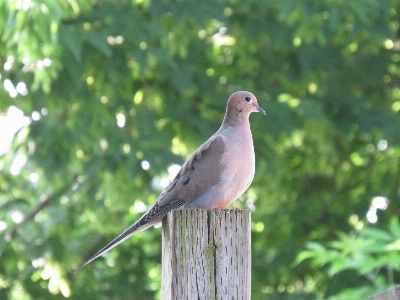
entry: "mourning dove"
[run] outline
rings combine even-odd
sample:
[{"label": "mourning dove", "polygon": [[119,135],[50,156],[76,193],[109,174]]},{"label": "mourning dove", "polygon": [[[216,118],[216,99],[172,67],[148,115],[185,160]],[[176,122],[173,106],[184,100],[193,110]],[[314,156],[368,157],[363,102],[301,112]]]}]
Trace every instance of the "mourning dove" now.
[{"label": "mourning dove", "polygon": [[250,112],[262,112],[265,116],[265,111],[258,105],[256,97],[252,93],[245,91],[238,91],[231,95],[227,104],[226,113],[221,126],[217,132],[213,135],[191,155],[189,159],[185,162],[176,176],[160,195],[155,203],[141,218],[94,255],[89,260],[79,267],[78,271],[86,265],[113,248],[134,234],[160,223],[164,216],[171,210],[185,208],[212,209],[224,209],[244,193],[252,182],[255,171],[255,159],[253,143],[249,120]]}]

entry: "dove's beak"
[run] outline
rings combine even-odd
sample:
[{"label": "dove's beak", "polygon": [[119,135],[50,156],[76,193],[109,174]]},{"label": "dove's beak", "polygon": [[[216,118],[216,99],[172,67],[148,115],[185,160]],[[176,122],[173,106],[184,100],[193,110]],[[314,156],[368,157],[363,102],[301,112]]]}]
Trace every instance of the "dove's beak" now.
[{"label": "dove's beak", "polygon": [[256,105],[254,106],[255,110],[255,111],[260,112],[265,115],[266,115],[266,113],[260,106]]}]

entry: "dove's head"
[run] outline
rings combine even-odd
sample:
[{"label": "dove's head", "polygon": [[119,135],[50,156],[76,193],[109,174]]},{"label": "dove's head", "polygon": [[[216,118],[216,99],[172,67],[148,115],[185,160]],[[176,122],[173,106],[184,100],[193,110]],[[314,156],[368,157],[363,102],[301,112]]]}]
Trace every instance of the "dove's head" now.
[{"label": "dove's head", "polygon": [[255,112],[260,112],[266,114],[264,110],[258,105],[257,99],[251,92],[243,91],[234,92],[230,97],[228,101],[226,113],[223,124],[223,126],[231,126],[236,124],[234,123],[241,123],[248,120],[250,113]]}]

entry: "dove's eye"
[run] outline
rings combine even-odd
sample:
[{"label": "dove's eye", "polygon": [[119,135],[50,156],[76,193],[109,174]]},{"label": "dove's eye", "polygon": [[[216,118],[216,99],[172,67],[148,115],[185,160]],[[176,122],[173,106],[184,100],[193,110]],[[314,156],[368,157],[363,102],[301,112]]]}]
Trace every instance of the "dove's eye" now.
[{"label": "dove's eye", "polygon": [[246,96],[244,99],[247,103],[251,103],[252,102],[252,98],[250,96]]}]

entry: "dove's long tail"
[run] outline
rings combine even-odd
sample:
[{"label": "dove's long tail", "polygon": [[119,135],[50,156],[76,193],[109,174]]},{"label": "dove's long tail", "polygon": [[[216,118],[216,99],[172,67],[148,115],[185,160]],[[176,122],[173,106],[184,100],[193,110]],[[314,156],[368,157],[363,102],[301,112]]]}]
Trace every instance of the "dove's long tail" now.
[{"label": "dove's long tail", "polygon": [[188,200],[174,199],[163,205],[156,204],[136,222],[119,235],[113,240],[103,248],[100,250],[87,261],[78,268],[75,273],[94,260],[103,254],[107,252],[130,237],[134,234],[138,232],[142,231],[161,222],[164,216],[170,211],[174,209],[178,209],[183,207],[186,203],[191,202]]},{"label": "dove's long tail", "polygon": [[158,223],[162,220],[162,217],[151,221],[149,221],[144,224],[142,224],[143,220],[142,220],[144,216],[124,231],[113,240],[95,254],[75,271],[75,273],[94,260],[104,254],[118,245],[136,233],[144,230]]}]

